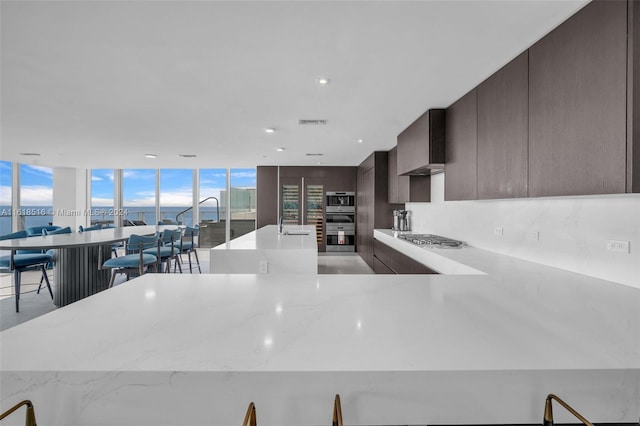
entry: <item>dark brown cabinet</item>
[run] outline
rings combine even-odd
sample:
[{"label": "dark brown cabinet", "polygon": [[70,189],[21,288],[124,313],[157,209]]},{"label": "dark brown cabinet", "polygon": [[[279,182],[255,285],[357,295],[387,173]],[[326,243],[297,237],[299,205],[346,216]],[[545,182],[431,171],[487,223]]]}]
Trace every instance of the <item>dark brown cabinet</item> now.
[{"label": "dark brown cabinet", "polygon": [[436,274],[436,272],[419,262],[390,247],[376,239],[374,242],[374,266],[373,268],[376,273],[387,274]]},{"label": "dark brown cabinet", "polygon": [[627,73],[627,1],[593,1],[531,47],[529,53],[529,195],[535,197],[539,196],[624,193],[626,189]]},{"label": "dark brown cabinet", "polygon": [[417,119],[398,136],[397,140],[398,156],[397,169],[398,175],[407,175],[411,174],[424,175],[430,175],[433,169],[440,170],[444,169],[445,155],[445,109],[431,109]]},{"label": "dark brown cabinet", "polygon": [[446,109],[446,149],[445,182],[445,200],[477,200],[477,91],[474,89]]},{"label": "dark brown cabinet", "polygon": [[430,176],[399,176],[397,173],[397,146],[388,152],[388,202],[394,204],[403,204],[407,202],[430,202]]},{"label": "dark brown cabinet", "polygon": [[484,81],[477,89],[477,199],[485,199],[527,197],[528,159],[528,54],[525,52]]},{"label": "dark brown cabinet", "polygon": [[278,198],[277,194],[278,188],[278,166],[259,166],[257,169],[256,196],[256,206],[257,214],[256,227],[257,229],[270,224],[277,224],[278,220]]},{"label": "dark brown cabinet", "polygon": [[388,203],[388,152],[376,151],[364,160],[358,168],[357,175],[356,220],[356,249],[359,254],[371,268],[375,268],[373,250],[373,229],[391,229],[393,222],[392,212],[394,208],[400,208],[400,206]]},{"label": "dark brown cabinet", "polygon": [[627,115],[627,183],[626,192],[640,192],[640,1],[628,1],[628,75],[627,98],[628,102]]}]

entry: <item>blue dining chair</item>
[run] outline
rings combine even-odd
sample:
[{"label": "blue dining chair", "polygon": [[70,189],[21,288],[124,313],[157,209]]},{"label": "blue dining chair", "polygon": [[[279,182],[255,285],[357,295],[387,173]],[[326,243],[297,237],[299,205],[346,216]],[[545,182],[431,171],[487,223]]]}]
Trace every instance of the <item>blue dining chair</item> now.
[{"label": "blue dining chair", "polygon": [[81,224],[79,227],[78,232],[84,232],[98,230],[103,229],[103,227],[101,224],[97,224],[97,225],[87,227],[83,227]]},{"label": "blue dining chair", "polygon": [[[82,233],[83,232],[89,232],[91,231],[104,229],[111,228],[110,226],[103,226],[102,224],[98,224],[93,226],[87,227],[83,227],[81,224],[79,227],[78,232]],[[118,254],[117,250],[124,246],[120,243],[115,243],[111,245],[111,250],[114,256],[118,258]]]},{"label": "blue dining chair", "polygon": [[182,271],[179,258],[180,251],[179,246],[181,240],[182,232],[179,228],[175,230],[163,230],[160,236],[160,241],[161,245],[155,248],[149,248],[144,250],[145,253],[156,255],[160,264],[165,264],[165,272],[170,272],[171,260],[174,260],[182,274]]},{"label": "blue dining chair", "polygon": [[199,272],[201,272],[197,251],[198,244],[197,239],[199,232],[199,227],[189,227],[187,226],[184,230],[180,243],[179,247],[181,255],[186,253],[188,257],[190,274],[192,271],[192,266],[191,253],[195,254],[195,258]]},{"label": "blue dining chair", "polygon": [[[58,229],[50,229],[54,227],[43,227],[41,232],[43,236],[61,234],[68,234],[72,233],[71,227],[60,228],[62,227],[55,227]],[[52,263],[51,261],[46,268],[51,269],[56,261],[55,253],[55,249],[49,249],[45,251],[52,259]],[[38,289],[36,290],[38,295],[40,291],[43,283],[43,277],[41,277]]]},{"label": "blue dining chair", "polygon": [[[21,279],[21,273],[28,270],[41,269],[42,273],[42,278],[46,283],[48,290],[53,300],[53,293],[46,271],[46,266],[52,261],[52,257],[48,254],[37,251],[28,251],[24,253],[18,253],[18,251],[11,251],[11,255],[0,256],[0,270],[13,272],[14,276],[15,302],[16,308],[16,312],[19,312],[19,306]],[[0,236],[0,240],[6,240],[29,237],[26,230],[16,232]]]},{"label": "blue dining chair", "polygon": [[42,235],[46,236],[47,235],[68,234],[72,233],[71,227],[67,226],[68,227],[60,228],[53,230],[42,229]]},{"label": "blue dining chair", "polygon": [[38,236],[43,235],[43,231],[45,230],[49,231],[53,231],[57,230],[61,228],[60,226],[52,225],[46,225],[44,226],[35,226],[27,228],[26,227],[27,236]]},{"label": "blue dining chair", "polygon": [[157,235],[149,236],[145,236],[133,234],[128,239],[125,249],[125,255],[109,259],[103,263],[102,267],[113,270],[112,271],[109,287],[113,286],[116,274],[121,273],[126,274],[127,282],[132,274],[143,275],[145,270],[152,266],[157,266],[158,259],[154,254],[145,253],[145,250],[154,248],[157,250],[159,246],[159,239]]}]

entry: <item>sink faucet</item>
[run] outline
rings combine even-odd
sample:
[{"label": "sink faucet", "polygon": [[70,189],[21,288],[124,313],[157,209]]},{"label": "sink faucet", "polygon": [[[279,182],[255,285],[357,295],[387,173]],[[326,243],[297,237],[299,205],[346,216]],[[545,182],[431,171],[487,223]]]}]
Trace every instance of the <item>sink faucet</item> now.
[{"label": "sink faucet", "polygon": [[281,234],[283,233],[284,220],[284,216],[280,216],[279,219],[278,223],[279,227],[278,229],[278,233]]}]

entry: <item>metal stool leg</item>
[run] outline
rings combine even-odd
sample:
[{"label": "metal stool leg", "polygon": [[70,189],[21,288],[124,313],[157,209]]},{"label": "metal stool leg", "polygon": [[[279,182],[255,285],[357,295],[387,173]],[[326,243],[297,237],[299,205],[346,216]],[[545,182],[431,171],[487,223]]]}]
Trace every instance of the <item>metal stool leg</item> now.
[{"label": "metal stool leg", "polygon": [[[54,298],[52,290],[46,271],[46,269],[45,265],[43,265],[41,266],[42,270],[42,276],[44,279],[46,283],[46,285],[49,291],[50,295],[52,299]],[[40,286],[39,284],[39,288],[40,290]]]}]

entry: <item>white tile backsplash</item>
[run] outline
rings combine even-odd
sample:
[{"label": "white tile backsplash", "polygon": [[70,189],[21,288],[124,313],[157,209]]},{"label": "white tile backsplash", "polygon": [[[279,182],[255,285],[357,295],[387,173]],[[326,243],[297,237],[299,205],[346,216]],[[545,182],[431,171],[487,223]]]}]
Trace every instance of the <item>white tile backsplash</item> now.
[{"label": "white tile backsplash", "polygon": [[[519,199],[476,201],[444,201],[444,188],[445,174],[438,174],[431,177],[432,203],[407,203],[406,208],[410,211],[412,231],[419,233],[433,233],[463,240],[476,247],[640,288],[640,194]],[[607,250],[607,240],[629,241],[630,245],[629,254]],[[503,229],[502,235],[495,231],[497,227]]]}]

